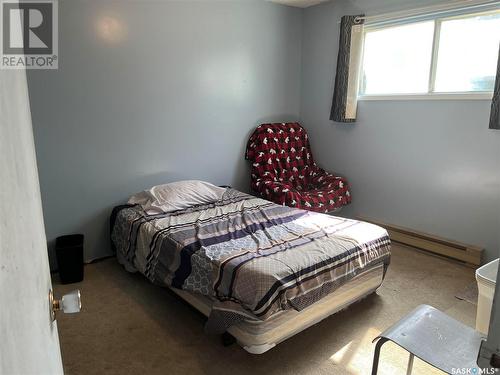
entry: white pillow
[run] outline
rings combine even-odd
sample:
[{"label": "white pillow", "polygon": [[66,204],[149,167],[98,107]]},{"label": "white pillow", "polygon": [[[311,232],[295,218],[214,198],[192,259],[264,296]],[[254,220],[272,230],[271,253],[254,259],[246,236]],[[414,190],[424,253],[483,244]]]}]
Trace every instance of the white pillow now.
[{"label": "white pillow", "polygon": [[130,197],[128,204],[139,204],[149,214],[167,213],[173,211],[187,208],[195,205],[211,203],[220,200],[226,189],[214,185],[207,182],[195,180],[186,180],[155,186],[148,190],[145,190]]}]

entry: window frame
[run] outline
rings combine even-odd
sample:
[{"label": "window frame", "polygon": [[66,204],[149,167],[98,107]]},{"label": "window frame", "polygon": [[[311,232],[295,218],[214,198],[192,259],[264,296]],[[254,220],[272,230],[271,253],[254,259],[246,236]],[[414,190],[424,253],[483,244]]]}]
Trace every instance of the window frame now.
[{"label": "window frame", "polygon": [[[487,91],[458,91],[441,92],[435,91],[436,75],[439,50],[441,26],[444,21],[464,19],[482,15],[500,14],[500,9],[498,10],[489,10],[477,12],[472,12],[458,15],[444,16],[438,16],[424,20],[404,22],[403,18],[395,21],[381,25],[365,25],[363,33],[363,42],[359,75],[358,100],[365,100],[369,101],[380,100],[483,100],[491,100],[493,95],[493,90]],[[429,80],[426,93],[402,93],[380,94],[364,94],[362,91],[365,79],[363,72],[364,66],[364,54],[366,35],[369,32],[387,29],[407,24],[414,24],[433,20],[434,30],[432,45],[431,59],[429,67]]]}]

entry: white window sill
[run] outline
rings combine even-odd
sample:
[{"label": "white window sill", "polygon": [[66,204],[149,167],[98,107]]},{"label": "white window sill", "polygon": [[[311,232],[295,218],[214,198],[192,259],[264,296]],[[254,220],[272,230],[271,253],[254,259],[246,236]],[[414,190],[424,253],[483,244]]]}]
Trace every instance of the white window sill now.
[{"label": "white window sill", "polygon": [[401,94],[379,95],[360,95],[357,100],[364,101],[399,101],[422,100],[492,100],[493,92],[476,92],[478,93],[470,92],[464,93],[437,93],[415,94]]}]

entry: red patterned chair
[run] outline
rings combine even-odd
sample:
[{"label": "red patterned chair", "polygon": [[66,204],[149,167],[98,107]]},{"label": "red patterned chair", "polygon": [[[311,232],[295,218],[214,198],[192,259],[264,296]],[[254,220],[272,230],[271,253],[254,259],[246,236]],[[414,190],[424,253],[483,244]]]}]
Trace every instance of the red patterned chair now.
[{"label": "red patterned chair", "polygon": [[248,141],[245,158],[252,162],[251,175],[251,188],[265,199],[284,205],[319,212],[330,212],[350,203],[351,199],[348,182],[343,178],[329,173],[318,167],[314,161],[310,147],[307,132],[297,123],[271,123],[258,126]]}]

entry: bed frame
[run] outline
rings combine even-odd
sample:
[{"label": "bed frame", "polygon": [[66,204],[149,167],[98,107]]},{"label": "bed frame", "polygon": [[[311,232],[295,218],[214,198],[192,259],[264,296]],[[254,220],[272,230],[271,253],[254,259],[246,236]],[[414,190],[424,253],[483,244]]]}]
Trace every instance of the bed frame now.
[{"label": "bed frame", "polygon": [[[317,323],[357,301],[376,291],[383,281],[384,266],[380,264],[361,273],[319,301],[301,311],[287,310],[273,315],[265,321],[245,321],[230,327],[228,331],[236,340],[238,344],[251,354],[260,354],[264,353],[290,337]],[[208,317],[211,310],[211,300],[207,297],[174,288],[169,288],[176,294],[203,314]]]}]

